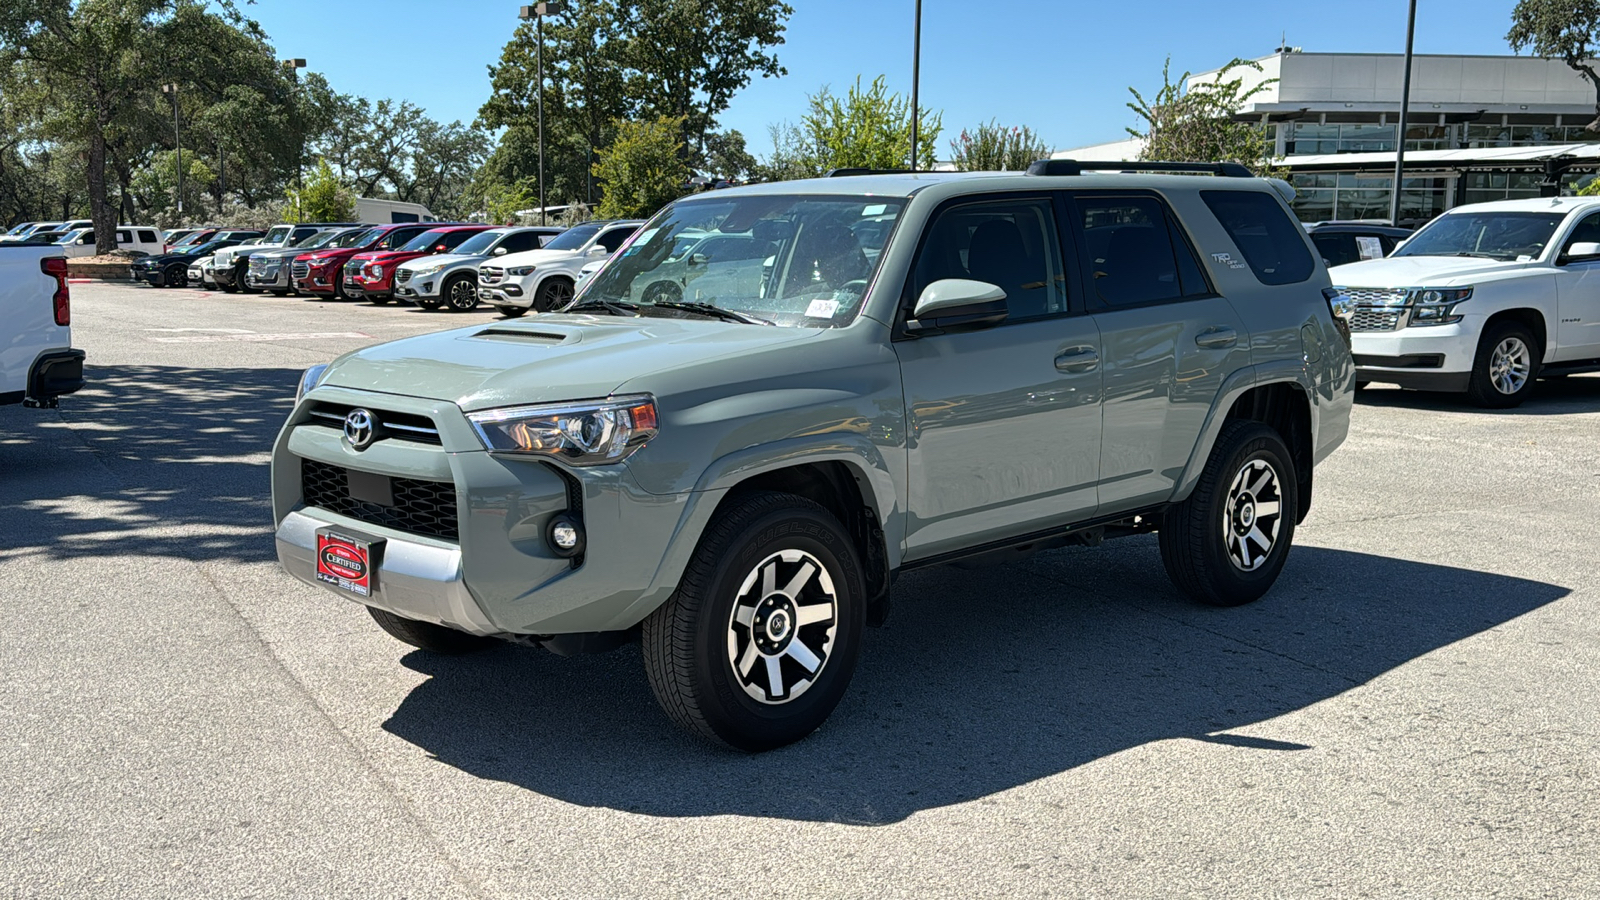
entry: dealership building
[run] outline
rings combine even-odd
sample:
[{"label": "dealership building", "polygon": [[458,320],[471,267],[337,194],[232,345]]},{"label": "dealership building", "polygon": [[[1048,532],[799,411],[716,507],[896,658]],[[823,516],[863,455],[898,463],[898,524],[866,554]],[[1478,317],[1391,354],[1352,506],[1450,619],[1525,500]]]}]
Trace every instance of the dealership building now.
[{"label": "dealership building", "polygon": [[[1419,224],[1458,204],[1539,196],[1548,173],[1567,190],[1592,178],[1600,164],[1600,135],[1584,128],[1596,115],[1595,88],[1563,62],[1526,56],[1414,56],[1400,212],[1401,224]],[[1276,78],[1248,100],[1238,116],[1271,129],[1279,165],[1288,170],[1297,194],[1295,209],[1305,221],[1389,218],[1404,59],[1398,54],[1308,53],[1288,47],[1259,61],[1261,72],[1238,66],[1226,78],[1242,78],[1247,89]],[[1135,140],[1059,152],[1058,157],[1107,160],[1136,159],[1141,146]],[[1218,79],[1220,69],[1191,76],[1190,86]]]}]

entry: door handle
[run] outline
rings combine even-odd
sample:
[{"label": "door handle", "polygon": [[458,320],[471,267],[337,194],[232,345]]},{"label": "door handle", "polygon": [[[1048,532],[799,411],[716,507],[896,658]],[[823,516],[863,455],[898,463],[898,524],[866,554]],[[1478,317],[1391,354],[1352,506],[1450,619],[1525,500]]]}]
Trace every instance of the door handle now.
[{"label": "door handle", "polygon": [[1237,342],[1237,334],[1235,330],[1226,326],[1212,326],[1196,336],[1195,341],[1197,346],[1207,349],[1222,349],[1234,346]]},{"label": "door handle", "polygon": [[1073,373],[1080,373],[1093,371],[1098,365],[1098,352],[1092,347],[1080,346],[1069,348],[1054,358],[1055,366],[1059,371]]}]

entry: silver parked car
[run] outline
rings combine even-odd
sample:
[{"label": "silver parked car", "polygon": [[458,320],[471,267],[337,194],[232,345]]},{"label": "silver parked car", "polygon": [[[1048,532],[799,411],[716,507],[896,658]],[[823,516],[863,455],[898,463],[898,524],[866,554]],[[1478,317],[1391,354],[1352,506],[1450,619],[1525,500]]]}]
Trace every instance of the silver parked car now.
[{"label": "silver parked car", "polygon": [[1114,163],[1115,169],[1204,170],[1207,174],[1096,174],[1095,164],[1045,159],[1023,173],[859,175],[758,185],[684,197],[665,208],[622,245],[573,302],[559,310],[373,345],[309,370],[271,459],[277,555],[290,574],[368,608],[378,625],[403,642],[437,653],[465,652],[502,638],[572,652],[640,639],[646,676],[667,715],[696,734],[750,751],[798,741],[824,721],[847,691],[867,626],[884,622],[897,574],[952,562],[1000,564],[1043,550],[1154,533],[1166,571],[1180,594],[1221,607],[1256,601],[1274,586],[1313,497],[1313,469],[1346,439],[1355,387],[1346,298],[1331,288],[1326,268],[1275,185],[1235,165]]},{"label": "silver parked car", "polygon": [[308,236],[294,246],[260,251],[250,255],[246,272],[246,283],[250,289],[268,291],[278,296],[284,296],[294,291],[290,270],[294,257],[324,248],[352,246],[356,240],[370,230],[371,226],[362,225],[353,227],[331,227]]},{"label": "silver parked car", "polygon": [[479,265],[486,260],[515,253],[538,249],[565,229],[552,226],[496,228],[474,235],[450,253],[423,257],[400,264],[395,273],[394,298],[411,302],[427,309],[445,308],[458,312],[471,310],[479,304],[477,281]]}]

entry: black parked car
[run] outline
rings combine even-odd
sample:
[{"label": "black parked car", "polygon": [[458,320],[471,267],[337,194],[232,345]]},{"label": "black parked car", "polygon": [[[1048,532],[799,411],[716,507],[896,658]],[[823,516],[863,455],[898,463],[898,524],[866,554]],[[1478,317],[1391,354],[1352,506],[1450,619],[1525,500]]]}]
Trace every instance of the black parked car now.
[{"label": "black parked car", "polygon": [[156,287],[183,287],[187,285],[188,266],[195,260],[211,256],[218,250],[240,244],[246,238],[241,237],[206,242],[171,253],[140,258],[131,263],[131,276],[134,281],[144,282]]},{"label": "black parked car", "polygon": [[1359,261],[1387,257],[1400,242],[1411,236],[1413,229],[1374,223],[1330,221],[1308,226],[1307,231],[1329,268]]}]

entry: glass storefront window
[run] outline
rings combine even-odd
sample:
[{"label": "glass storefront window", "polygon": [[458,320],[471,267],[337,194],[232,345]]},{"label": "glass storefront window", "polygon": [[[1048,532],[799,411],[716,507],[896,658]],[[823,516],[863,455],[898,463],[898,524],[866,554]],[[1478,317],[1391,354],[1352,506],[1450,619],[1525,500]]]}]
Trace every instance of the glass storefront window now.
[{"label": "glass storefront window", "polygon": [[[1393,179],[1389,176],[1371,176],[1352,173],[1295,174],[1291,180],[1297,195],[1292,206],[1301,220],[1309,222],[1333,220],[1388,219]],[[1400,212],[1401,224],[1422,224],[1446,210],[1453,188],[1453,179],[1446,177],[1404,178]]]}]

